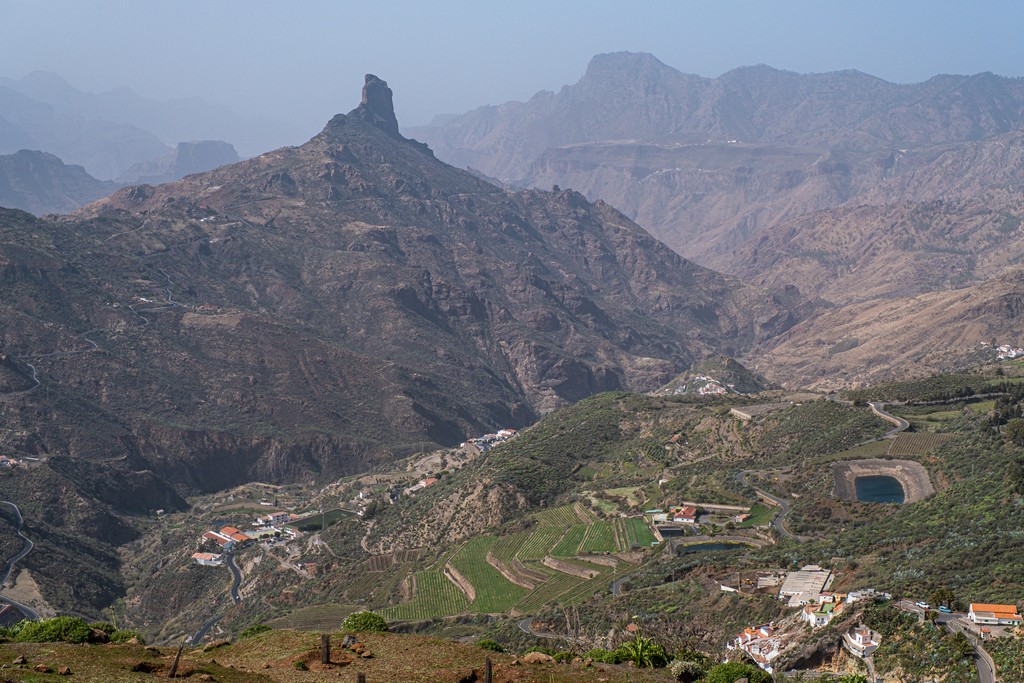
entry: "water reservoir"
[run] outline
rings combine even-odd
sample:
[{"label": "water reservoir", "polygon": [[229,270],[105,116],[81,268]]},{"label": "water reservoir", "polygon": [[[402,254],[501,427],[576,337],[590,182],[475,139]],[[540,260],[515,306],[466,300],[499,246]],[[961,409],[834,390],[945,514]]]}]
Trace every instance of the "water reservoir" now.
[{"label": "water reservoir", "polygon": [[705,542],[695,544],[679,546],[678,554],[711,551],[724,551],[739,550],[748,547],[744,544],[738,543]]},{"label": "water reservoir", "polygon": [[874,503],[888,503],[903,504],[905,500],[905,492],[899,481],[895,477],[880,475],[857,477],[855,481],[856,497],[858,501]]}]

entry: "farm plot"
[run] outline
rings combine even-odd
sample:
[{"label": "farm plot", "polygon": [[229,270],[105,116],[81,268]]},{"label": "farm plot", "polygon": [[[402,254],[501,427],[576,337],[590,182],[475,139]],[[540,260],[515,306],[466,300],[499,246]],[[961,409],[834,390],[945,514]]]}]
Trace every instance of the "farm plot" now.
[{"label": "farm plot", "polygon": [[549,602],[557,601],[560,596],[587,580],[575,576],[555,571],[554,575],[514,606],[517,611],[523,613],[529,613],[535,611]]},{"label": "farm plot", "polygon": [[648,547],[657,540],[648,525],[644,520],[636,518],[624,518],[616,521],[620,524],[620,536],[628,541],[628,545],[631,547],[635,545],[643,547]]},{"label": "farm plot", "polygon": [[551,550],[551,555],[559,557],[570,557],[576,555],[587,532],[587,526],[583,524],[575,524],[567,530],[561,539]]},{"label": "farm plot", "polygon": [[458,553],[452,557],[451,563],[465,579],[470,582],[475,590],[475,599],[469,606],[470,611],[478,613],[500,613],[509,609],[525,596],[528,590],[509,582],[500,572],[487,562],[487,553],[494,546],[496,539],[492,537],[482,536],[473,539],[466,543]]},{"label": "farm plot", "polygon": [[616,539],[615,529],[612,522],[602,521],[597,521],[590,525],[584,538],[579,546],[579,552],[585,553],[588,552],[598,553],[607,552],[614,552],[618,550]]},{"label": "farm plot", "polygon": [[499,537],[492,547],[492,552],[496,558],[504,562],[511,562],[516,557],[526,541],[531,537],[530,532],[518,532],[510,535]]},{"label": "farm plot", "polygon": [[539,526],[558,527],[563,529],[580,523],[581,521],[573,507],[567,505],[560,507],[546,510],[536,513],[535,518],[537,519]]},{"label": "farm plot", "polygon": [[941,445],[951,439],[953,435],[949,434],[927,433],[901,433],[893,440],[888,452],[891,456],[922,455]]},{"label": "farm plot", "polygon": [[749,512],[749,517],[739,524],[739,528],[749,528],[759,526],[764,526],[770,524],[778,512],[778,508],[771,507],[762,503],[756,503],[751,508]]},{"label": "farm plot", "polygon": [[439,616],[453,615],[465,612],[468,607],[468,601],[464,593],[439,571],[428,570],[416,573],[416,596],[408,602],[378,610],[385,619],[397,621],[409,621],[424,620]]},{"label": "farm plot", "polygon": [[532,532],[520,548],[516,556],[524,562],[542,560],[563,535],[565,528],[553,527],[539,527]]},{"label": "farm plot", "polygon": [[296,609],[283,616],[272,620],[268,623],[275,628],[284,628],[298,630],[327,632],[337,630],[344,619],[359,608],[351,605],[333,604],[319,604]]}]

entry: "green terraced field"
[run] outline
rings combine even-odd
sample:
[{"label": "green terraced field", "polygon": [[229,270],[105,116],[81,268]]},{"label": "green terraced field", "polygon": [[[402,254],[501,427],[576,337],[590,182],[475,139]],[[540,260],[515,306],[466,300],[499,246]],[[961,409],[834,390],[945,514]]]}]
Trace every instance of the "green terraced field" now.
[{"label": "green terraced field", "polygon": [[614,552],[618,549],[615,534],[615,529],[612,522],[602,521],[598,521],[590,525],[588,529],[585,537],[579,547],[579,552],[593,552],[597,553],[606,552]]},{"label": "green terraced field", "polygon": [[624,532],[623,536],[631,546],[635,544],[642,547],[648,547],[657,541],[652,531],[644,520],[636,518],[627,518],[618,520],[621,524],[620,528]]},{"label": "green terraced field", "polygon": [[540,526],[558,527],[563,528],[582,523],[572,506],[562,506],[562,507],[545,510],[534,515]]},{"label": "green terraced field", "polygon": [[518,532],[510,535],[501,537],[496,540],[492,548],[492,551],[495,557],[504,562],[509,562],[516,557],[526,541],[530,538],[531,532]]},{"label": "green terraced field", "polygon": [[528,613],[536,610],[548,603],[556,601],[561,595],[586,581],[581,578],[559,572],[555,572],[549,579],[528,595],[515,606],[516,610],[523,613]]},{"label": "green terraced field", "polygon": [[588,528],[586,525],[577,523],[567,530],[562,538],[558,543],[551,551],[551,555],[559,557],[571,557],[576,555],[583,540]]},{"label": "green terraced field", "polygon": [[476,592],[475,599],[469,606],[470,611],[478,613],[500,613],[508,610],[525,596],[527,590],[510,582],[486,560],[487,553],[495,543],[496,539],[492,537],[482,536],[473,539],[466,543],[458,553],[452,557],[451,563],[472,585]]},{"label": "green terraced field", "polygon": [[467,610],[468,601],[464,593],[439,571],[428,571],[416,572],[416,596],[410,601],[396,606],[388,607],[378,610],[381,615],[391,621],[424,620],[439,616],[459,614]]},{"label": "green terraced field", "polygon": [[517,556],[521,561],[538,561],[544,558],[563,535],[565,528],[551,527],[539,527],[533,531],[518,551]]}]

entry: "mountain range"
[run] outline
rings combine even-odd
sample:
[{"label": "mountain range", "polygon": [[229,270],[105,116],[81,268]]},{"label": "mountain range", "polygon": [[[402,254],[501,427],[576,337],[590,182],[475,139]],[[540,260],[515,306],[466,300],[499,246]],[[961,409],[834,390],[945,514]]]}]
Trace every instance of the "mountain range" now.
[{"label": "mountain range", "polygon": [[[159,186],[129,186],[70,215],[43,221],[10,209],[0,212],[0,335],[4,451],[41,458],[48,477],[74,489],[112,520],[158,506],[179,509],[182,494],[216,491],[253,480],[284,482],[339,477],[433,445],[450,445],[500,426],[524,426],[550,410],[604,390],[654,390],[704,356],[742,353],[790,328],[815,309],[793,287],[768,290],[714,272],[681,258],[613,208],[571,191],[507,191],[438,160],[424,144],[400,136],[387,83],[368,75],[360,106],[334,118],[311,141]],[[114,497],[97,481],[136,481]],[[56,591],[58,573],[51,567],[37,579]],[[64,520],[72,528],[96,521],[90,516]],[[112,544],[125,536],[114,530],[102,537]],[[101,591],[94,606],[111,597]]]},{"label": "mountain range", "polygon": [[[1024,80],[985,73],[971,76],[940,75],[918,84],[894,84],[854,71],[802,75],[761,66],[736,69],[714,79],[686,75],[646,54],[618,53],[596,56],[579,82],[555,93],[541,92],[530,99],[446,117],[410,132],[429,143],[440,157],[519,187],[568,187],[611,203],[681,255],[720,271],[771,287],[793,285],[839,308],[856,303],[865,316],[875,301],[882,311],[894,297],[911,302],[915,296],[968,287],[981,291],[1024,259],[1022,185],[1024,169]],[[789,361],[772,368],[792,346],[771,350],[781,339],[765,344],[750,358],[772,379],[798,384],[830,372],[833,361],[802,359],[809,366],[798,373]],[[786,334],[790,344],[830,348],[842,342],[835,326],[808,321]],[[914,372],[943,370],[946,361],[930,366],[928,358],[960,357],[981,339],[932,334],[941,348],[935,354],[923,352]],[[893,358],[877,357],[865,368],[854,357],[841,383],[855,382],[869,367],[884,374],[909,367]],[[885,330],[897,348],[913,348],[910,325]],[[980,326],[1013,333],[1005,319],[987,314]],[[1016,278],[1009,275],[992,286],[999,291]],[[914,319],[931,330],[928,319]]]}]

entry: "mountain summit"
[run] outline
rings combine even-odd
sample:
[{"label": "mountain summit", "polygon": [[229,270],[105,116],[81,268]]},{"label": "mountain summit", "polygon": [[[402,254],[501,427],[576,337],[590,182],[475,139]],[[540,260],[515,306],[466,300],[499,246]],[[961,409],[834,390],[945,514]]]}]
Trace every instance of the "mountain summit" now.
[{"label": "mountain summit", "polygon": [[372,123],[394,137],[400,137],[399,128],[393,105],[393,93],[385,81],[372,74],[366,74],[360,105],[348,114]]}]

